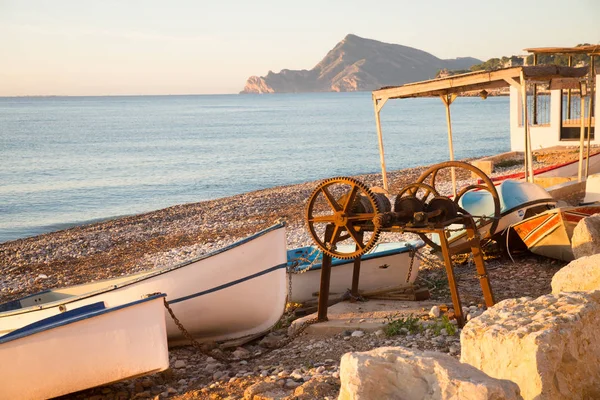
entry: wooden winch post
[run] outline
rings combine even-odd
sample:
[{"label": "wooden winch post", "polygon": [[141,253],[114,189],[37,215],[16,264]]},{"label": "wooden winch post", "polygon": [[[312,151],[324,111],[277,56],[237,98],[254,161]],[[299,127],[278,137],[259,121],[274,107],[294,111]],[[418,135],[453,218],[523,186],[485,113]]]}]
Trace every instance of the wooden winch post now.
[{"label": "wooden winch post", "polygon": [[[332,258],[328,253],[323,253],[321,267],[321,278],[319,295],[318,300],[317,322],[324,322],[328,321],[327,315],[329,295],[331,271]],[[334,225],[328,224],[325,229],[325,243],[331,244],[333,233]]]},{"label": "wooden winch post", "polygon": [[[361,256],[375,246],[381,232],[408,233],[417,234],[427,244],[442,253],[456,318],[459,326],[463,326],[465,321],[451,257],[462,252],[472,253],[486,305],[490,307],[495,303],[481,248],[482,241],[490,239],[496,231],[500,213],[500,200],[493,183],[482,171],[470,164],[456,161],[449,161],[435,165],[424,171],[417,181],[400,190],[392,212],[390,202],[377,197],[367,186],[354,178],[345,177],[331,178],[318,185],[309,198],[306,209],[306,219],[309,232],[323,253],[317,315],[318,322],[327,321],[332,258],[354,259],[351,293],[357,298],[360,294],[359,289]],[[435,179],[439,171],[447,168],[461,168],[473,172],[481,177],[483,183],[465,186],[453,199],[440,196],[435,188]],[[488,228],[485,235],[481,235],[473,216],[460,207],[460,198],[470,190],[487,190],[494,203],[494,214],[485,218]],[[456,243],[451,247],[448,241],[450,226],[461,225],[465,232],[464,243]],[[342,250],[336,245],[343,240],[353,240],[355,244],[353,250]],[[437,244],[426,234],[437,234],[441,242]],[[425,179],[432,184],[425,184]]]},{"label": "wooden winch post", "polygon": [[[385,231],[398,232],[425,233],[433,233],[439,235],[440,243],[453,304],[455,317],[459,327],[463,327],[465,322],[462,310],[462,305],[455,276],[451,257],[453,253],[449,245],[446,235],[446,227],[434,228],[425,227],[421,228],[391,227]],[[495,304],[495,300],[485,265],[481,248],[481,240],[472,217],[464,216],[462,221],[452,221],[452,223],[463,223],[467,232],[468,242],[473,258],[484,297],[486,306],[490,307]],[[328,307],[332,257],[324,252],[322,264],[320,288],[318,302],[318,322],[328,321],[327,315]],[[357,257],[354,262],[354,268],[352,280],[352,296],[359,295],[358,287],[359,281],[361,257]],[[334,225],[328,225],[325,232],[326,242],[330,243]],[[361,238],[364,233],[360,231]]]}]

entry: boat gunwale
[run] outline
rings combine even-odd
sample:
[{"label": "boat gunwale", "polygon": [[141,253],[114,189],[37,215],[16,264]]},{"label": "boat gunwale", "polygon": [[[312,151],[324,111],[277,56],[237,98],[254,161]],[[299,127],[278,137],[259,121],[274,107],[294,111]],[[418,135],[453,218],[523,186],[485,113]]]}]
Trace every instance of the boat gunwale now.
[{"label": "boat gunwale", "polygon": [[[260,237],[277,230],[285,227],[287,222],[283,221],[275,224],[254,234],[222,248],[200,256],[177,264],[169,267],[165,267],[140,273],[138,277],[93,291],[37,305],[4,311],[0,313],[0,322],[6,317],[33,312],[48,308],[52,308],[63,304],[67,304],[103,293],[108,292],[131,285],[184,267],[189,265],[215,256],[240,246]],[[197,297],[206,292],[213,292],[233,285],[237,281],[232,281],[204,291],[185,296],[187,298]],[[286,267],[286,262],[269,268],[258,273],[242,278],[242,281],[250,279],[278,269]],[[0,306],[14,302],[16,302],[39,295],[65,288],[66,287],[59,287],[57,288],[49,289],[1,304]],[[92,283],[100,283],[102,280],[94,282],[89,282],[73,286],[83,286]],[[110,278],[105,281],[108,282],[117,278]],[[181,298],[174,301],[182,301]]]},{"label": "boat gunwale", "polygon": [[[401,248],[381,251],[376,253],[375,252],[366,254],[361,257],[361,261],[365,261],[407,253],[411,251],[420,249],[426,246],[425,242],[420,239],[415,239],[409,241],[403,242],[408,244]],[[333,258],[331,268],[349,264],[355,262],[352,260]],[[322,261],[311,266],[307,271],[320,270],[322,267]],[[308,264],[305,263],[299,264],[293,268],[301,268],[306,266]],[[298,249],[313,248],[316,246],[305,246]],[[291,268],[292,260],[287,262],[287,266]],[[418,243],[414,245],[410,245],[409,243]]]},{"label": "boat gunwale", "polygon": [[[148,297],[123,304],[112,307],[92,311],[62,320],[57,321],[49,324],[40,326],[32,329],[27,329],[28,325],[18,329],[19,330],[23,329],[23,331],[13,334],[14,330],[0,337],[0,345],[6,343],[44,332],[49,330],[68,325],[88,319],[133,306],[146,302],[166,297],[166,294],[162,293],[158,293],[147,296]],[[56,315],[47,318],[57,317]],[[37,321],[34,323],[38,323],[42,321]]]},{"label": "boat gunwale", "polygon": [[[552,204],[556,205],[557,201],[550,197],[551,198],[539,199],[533,200],[512,208],[508,210],[501,213],[500,219],[513,213],[524,207],[528,208],[535,205],[542,204]],[[463,237],[467,234],[466,229],[463,232],[449,239],[450,244],[451,243]],[[487,217],[490,218],[476,228],[478,231],[482,228],[486,226],[491,223],[493,218]],[[507,228],[522,222],[523,220],[513,224],[509,225]],[[543,211],[545,212],[554,210],[555,208]],[[500,231],[496,231],[493,235],[500,233]]]}]

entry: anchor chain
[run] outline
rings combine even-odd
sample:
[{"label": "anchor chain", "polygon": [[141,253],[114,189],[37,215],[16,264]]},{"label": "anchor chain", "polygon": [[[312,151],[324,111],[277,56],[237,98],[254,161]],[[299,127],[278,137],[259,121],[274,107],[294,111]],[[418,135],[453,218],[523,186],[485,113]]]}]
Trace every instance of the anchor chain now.
[{"label": "anchor chain", "polygon": [[276,347],[265,349],[259,353],[244,358],[230,357],[223,354],[215,353],[211,350],[209,350],[194,338],[183,325],[176,316],[165,298],[163,298],[164,305],[175,324],[186,339],[188,339],[192,346],[201,353],[205,355],[226,363],[237,362],[243,360],[247,361],[256,359],[265,355],[266,355],[275,350],[280,349],[286,346],[298,337],[305,331],[307,327],[317,322],[317,318],[310,319],[302,323],[300,327],[285,339],[279,342]]}]

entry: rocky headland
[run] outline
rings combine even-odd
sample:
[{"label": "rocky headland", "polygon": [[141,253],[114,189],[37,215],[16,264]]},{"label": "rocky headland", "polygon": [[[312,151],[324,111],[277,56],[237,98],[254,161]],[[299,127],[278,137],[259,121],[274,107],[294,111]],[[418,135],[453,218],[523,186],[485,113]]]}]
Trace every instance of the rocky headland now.
[{"label": "rocky headland", "polygon": [[293,70],[285,69],[276,74],[270,70],[266,76],[253,76],[248,79],[244,88],[240,93],[255,93],[259,94],[272,93],[329,92],[368,91],[387,86],[396,86],[411,82],[432,79],[441,69],[456,70],[464,70],[482,61],[471,57],[465,57],[444,60],[424,51],[403,45],[386,43],[349,34],[340,42],[311,70]]}]

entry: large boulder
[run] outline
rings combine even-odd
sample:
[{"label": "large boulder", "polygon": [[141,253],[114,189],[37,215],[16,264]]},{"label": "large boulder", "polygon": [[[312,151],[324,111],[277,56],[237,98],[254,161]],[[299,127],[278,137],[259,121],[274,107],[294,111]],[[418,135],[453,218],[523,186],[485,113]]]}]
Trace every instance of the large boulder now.
[{"label": "large boulder", "polygon": [[338,400],[399,399],[407,400],[438,399],[467,399],[471,400],[482,399],[522,399],[516,383],[491,378],[482,372],[445,354],[433,352],[424,352],[397,347],[382,347],[370,351],[346,353],[341,360],[340,373],[341,387]]},{"label": "large boulder", "polygon": [[600,254],[579,258],[571,262],[560,270],[553,276],[551,284],[552,286],[552,293],[568,292],[589,291],[600,290]]},{"label": "large boulder", "polygon": [[575,259],[582,257],[591,256],[600,253],[600,214],[594,214],[594,215],[581,219],[574,229],[571,241],[571,245]]},{"label": "large boulder", "polygon": [[461,334],[461,361],[469,364],[498,379],[508,379],[518,384],[524,399],[600,399],[600,336],[597,331],[600,324],[600,291],[592,292],[562,293],[542,296],[536,299],[526,298],[503,300],[467,324]]}]

